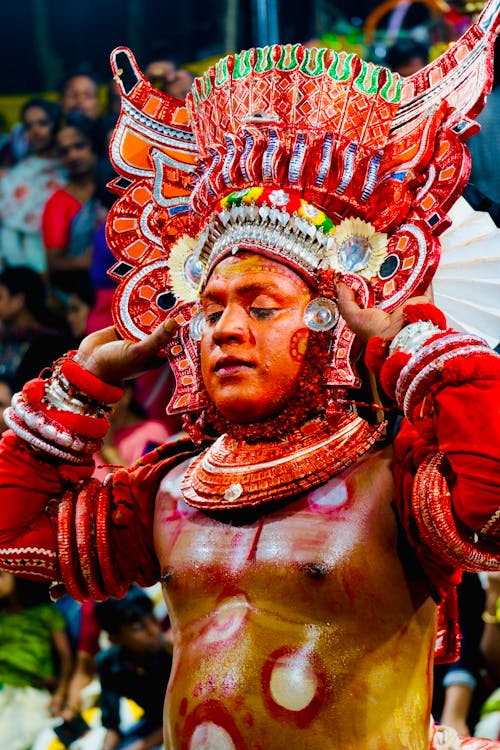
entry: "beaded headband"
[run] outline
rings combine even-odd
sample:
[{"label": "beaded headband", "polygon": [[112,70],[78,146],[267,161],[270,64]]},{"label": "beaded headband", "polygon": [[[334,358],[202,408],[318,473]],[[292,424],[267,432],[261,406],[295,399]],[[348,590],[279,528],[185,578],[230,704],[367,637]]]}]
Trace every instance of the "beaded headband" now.
[{"label": "beaded headband", "polygon": [[[111,145],[111,159],[120,176],[111,185],[120,196],[108,215],[107,240],[118,261],[109,272],[118,282],[113,311],[117,330],[127,338],[140,339],[167,317],[174,315],[182,326],[167,352],[176,376],[177,387],[169,411],[196,410],[197,343],[189,337],[189,324],[196,311],[199,292],[213,267],[225,256],[245,247],[286,263],[316,287],[324,271],[332,269],[354,288],[362,305],[376,304],[389,312],[428,286],[439,261],[439,235],[451,224],[446,214],[467,183],[471,160],[464,141],[479,129],[473,118],[480,110],[491,87],[493,45],[498,24],[499,0],[491,0],[479,19],[444,55],[408,79],[352,55],[328,49],[306,49],[297,44],[254,49],[225,57],[195,81],[185,103],[160,92],[143,77],[129,49],[115,49],[110,62],[122,95],[122,109]],[[333,332],[335,353],[329,383],[350,387],[359,383],[348,358],[353,336],[342,320]]]}]

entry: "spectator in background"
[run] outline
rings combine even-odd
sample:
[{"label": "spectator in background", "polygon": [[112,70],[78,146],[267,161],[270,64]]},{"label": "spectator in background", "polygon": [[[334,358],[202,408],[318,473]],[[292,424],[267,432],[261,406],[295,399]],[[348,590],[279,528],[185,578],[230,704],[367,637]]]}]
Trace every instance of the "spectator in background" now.
[{"label": "spectator in background", "polygon": [[482,111],[478,116],[477,120],[481,126],[480,132],[469,140],[467,144],[472,156],[472,167],[469,184],[474,186],[490,200],[497,204],[493,212],[487,207],[497,224],[500,224],[500,182],[498,174],[498,166],[500,160],[500,43],[497,37],[494,55],[494,71],[493,88]]},{"label": "spectator in background", "polygon": [[0,181],[0,259],[8,266],[27,266],[39,273],[44,273],[47,269],[46,255],[41,232],[41,219],[44,206],[50,196],[64,184],[64,172],[56,157],[55,144],[55,128],[60,112],[58,105],[42,98],[35,98],[28,101],[21,110],[22,123],[28,146],[28,154],[3,175]]},{"label": "spectator in background", "polygon": [[76,271],[72,272],[68,272],[66,290],[69,296],[67,301],[66,318],[71,333],[75,340],[79,342],[87,334],[87,323],[89,315],[95,303],[95,292],[88,274],[84,271]]},{"label": "spectator in background", "polygon": [[17,579],[10,573],[0,572],[0,720],[2,728],[0,734],[0,750],[26,750],[33,742],[40,731],[52,721],[52,717],[59,712],[64,701],[72,664],[70,647],[65,631],[65,623],[63,617],[49,601],[47,585]]},{"label": "spectator in background", "polygon": [[[5,268],[0,274],[0,387],[0,414],[4,414],[6,396],[16,391],[28,380],[37,376],[44,367],[50,366],[54,358],[58,358],[75,344],[74,340],[66,333],[64,322],[55,317],[46,305],[46,290],[44,282],[36,272],[26,267]],[[0,417],[1,431],[6,427]]]},{"label": "spectator in background", "polygon": [[[164,697],[172,664],[172,658],[160,623],[153,612],[153,601],[140,589],[133,586],[122,600],[110,599],[96,605],[96,616],[101,628],[108,633],[112,646],[97,656],[97,667],[101,684],[101,722],[107,730],[102,750],[112,750],[125,747],[148,748],[162,747],[163,733],[162,729]],[[135,701],[144,711],[143,718],[124,733],[120,728],[120,697],[126,697]]]},{"label": "spectator in background", "polygon": [[82,115],[91,120],[96,120],[101,114],[101,108],[98,96],[98,84],[95,78],[89,74],[80,73],[69,76],[64,82],[61,91],[60,103],[62,112],[65,115],[76,113]]},{"label": "spectator in background", "polygon": [[183,100],[191,88],[193,80],[193,76],[190,72],[183,68],[178,68],[172,60],[157,60],[149,63],[145,69],[144,74],[147,79],[158,89],[165,92],[175,98]]},{"label": "spectator in background", "polygon": [[427,65],[429,58],[429,51],[427,46],[411,38],[399,39],[395,44],[388,48],[386,54],[385,65],[402,76],[406,77],[411,75]]},{"label": "spectator in background", "polygon": [[92,238],[96,225],[96,202],[94,196],[97,180],[97,170],[98,154],[95,138],[95,132],[92,121],[77,113],[66,116],[60,123],[56,135],[56,143],[62,164],[68,172],[68,178],[65,186],[54,193],[46,203],[42,218],[43,239],[46,250],[51,283],[58,288],[64,290],[64,272],[84,269],[88,271],[90,264]]}]

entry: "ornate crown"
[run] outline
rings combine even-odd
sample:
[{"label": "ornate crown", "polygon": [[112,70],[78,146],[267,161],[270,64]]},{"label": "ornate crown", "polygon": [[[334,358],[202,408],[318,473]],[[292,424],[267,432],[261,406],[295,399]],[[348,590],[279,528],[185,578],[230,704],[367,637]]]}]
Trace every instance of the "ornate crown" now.
[{"label": "ornate crown", "polygon": [[[108,218],[108,241],[118,260],[109,272],[119,282],[114,304],[115,325],[123,336],[139,339],[172,314],[183,324],[168,353],[176,375],[177,389],[170,406],[171,412],[197,409],[196,383],[197,345],[187,334],[199,291],[211,269],[221,258],[242,246],[279,258],[315,284],[324,269],[333,269],[357,290],[359,301],[392,310],[429,285],[439,260],[439,235],[451,224],[446,213],[466,185],[471,161],[464,141],[478,129],[472,118],[480,111],[492,81],[492,53],[499,12],[499,0],[491,1],[477,22],[442,57],[407,79],[348,53],[290,45],[254,49],[226,57],[196,80],[185,104],[153,88],[141,74],[130,51],[122,47],[112,53],[112,67],[122,93],[122,110],[111,144],[111,158],[120,176],[111,184],[120,195]],[[335,331],[335,364],[329,381],[338,386],[358,383],[348,358],[353,336],[341,320]]]}]

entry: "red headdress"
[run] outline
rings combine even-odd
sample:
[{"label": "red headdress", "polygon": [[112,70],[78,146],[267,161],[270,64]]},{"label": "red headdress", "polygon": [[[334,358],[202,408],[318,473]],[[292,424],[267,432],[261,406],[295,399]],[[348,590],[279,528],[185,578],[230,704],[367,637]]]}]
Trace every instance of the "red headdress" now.
[{"label": "red headdress", "polygon": [[[185,103],[156,90],[141,74],[129,49],[119,48],[112,53],[112,66],[122,94],[122,109],[112,141],[110,156],[120,176],[112,185],[120,195],[108,218],[107,239],[118,260],[109,273],[119,282],[114,304],[114,318],[120,334],[138,340],[172,314],[182,325],[167,352],[176,376],[176,390],[169,407],[173,413],[198,410],[196,321],[197,295],[211,269],[221,258],[243,246],[286,262],[318,289],[323,273],[333,268],[355,290],[362,305],[374,304],[390,311],[429,285],[440,259],[439,235],[451,224],[446,213],[466,186],[471,160],[464,143],[478,128],[474,121],[491,86],[493,45],[499,17],[499,0],[492,0],[476,23],[443,56],[407,79],[353,55],[326,49],[306,49],[297,44],[253,49],[224,58],[197,80]],[[353,335],[341,320],[332,334],[335,340],[328,384],[350,387],[358,383],[349,358]]]}]

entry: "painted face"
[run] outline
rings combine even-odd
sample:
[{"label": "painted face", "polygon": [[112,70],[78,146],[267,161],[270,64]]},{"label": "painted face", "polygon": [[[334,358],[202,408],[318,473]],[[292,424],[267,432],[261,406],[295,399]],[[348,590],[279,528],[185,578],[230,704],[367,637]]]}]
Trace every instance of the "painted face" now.
[{"label": "painted face", "polygon": [[239,253],[222,261],[213,272],[202,295],[202,304],[206,322],[201,341],[201,368],[205,387],[214,404],[225,417],[236,423],[247,423],[265,420],[277,414],[284,408],[296,391],[308,340],[308,331],[303,322],[303,314],[311,295],[308,286],[299,276],[282,264],[251,253]]}]

